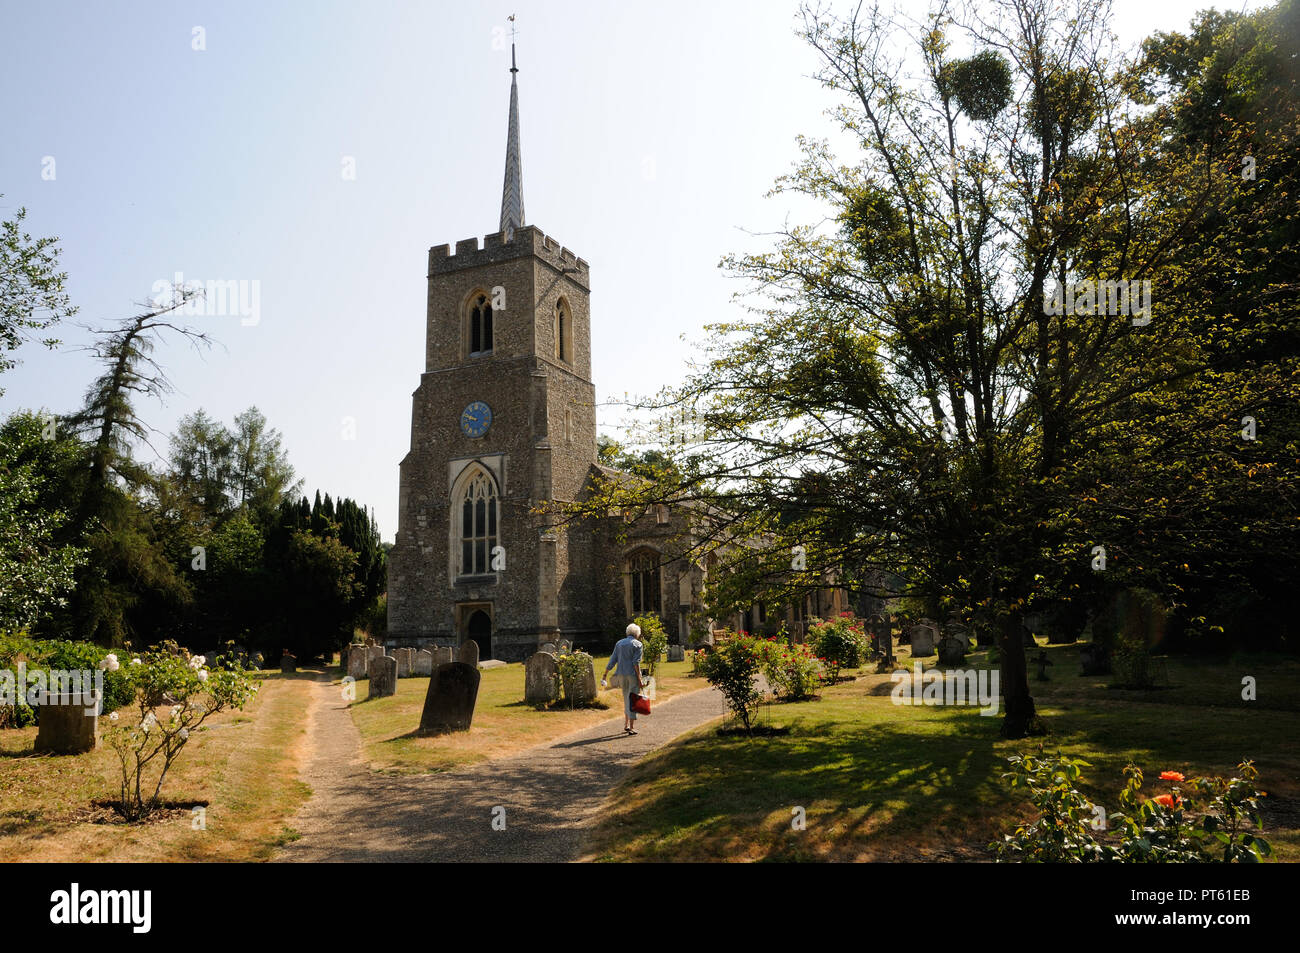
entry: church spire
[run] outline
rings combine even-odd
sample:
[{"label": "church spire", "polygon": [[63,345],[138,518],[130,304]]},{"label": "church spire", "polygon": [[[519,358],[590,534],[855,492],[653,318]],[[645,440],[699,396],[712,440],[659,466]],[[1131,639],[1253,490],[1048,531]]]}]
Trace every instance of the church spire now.
[{"label": "church spire", "polygon": [[524,208],[522,186],[522,169],[520,149],[519,118],[517,79],[517,68],[515,60],[515,47],[512,28],[512,76],[509,109],[508,132],[500,225],[500,230],[508,241],[514,230],[524,225]]}]

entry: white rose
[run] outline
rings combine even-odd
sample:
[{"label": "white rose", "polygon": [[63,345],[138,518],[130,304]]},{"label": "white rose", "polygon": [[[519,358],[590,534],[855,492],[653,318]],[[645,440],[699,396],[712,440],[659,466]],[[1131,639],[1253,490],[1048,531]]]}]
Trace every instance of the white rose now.
[{"label": "white rose", "polygon": [[179,733],[179,737],[183,740],[187,740],[189,733],[187,728],[182,728]]},{"label": "white rose", "polygon": [[174,705],[171,709],[171,715],[172,721],[176,719],[182,710],[182,706],[178,704],[179,705]]},{"label": "white rose", "polygon": [[197,677],[201,682],[205,682],[208,678],[208,672],[204,669],[200,669],[197,673]]},{"label": "white rose", "polygon": [[114,654],[110,654],[106,656],[105,660],[108,664],[108,671],[117,671],[120,667],[120,663],[117,656]]},{"label": "white rose", "polygon": [[118,717],[119,717],[117,712],[113,712],[109,714],[109,719],[112,723],[118,721]]},{"label": "white rose", "polygon": [[130,664],[134,666],[135,665],[142,665],[141,659],[137,657],[132,659]]}]

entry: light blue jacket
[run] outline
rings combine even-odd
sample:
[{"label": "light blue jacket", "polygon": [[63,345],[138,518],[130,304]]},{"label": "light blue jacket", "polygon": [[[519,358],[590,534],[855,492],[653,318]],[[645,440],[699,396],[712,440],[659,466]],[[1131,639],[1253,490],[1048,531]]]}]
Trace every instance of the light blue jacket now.
[{"label": "light blue jacket", "polygon": [[628,636],[616,643],[607,666],[606,673],[613,667],[616,675],[627,675],[640,677],[640,669],[643,653],[643,644],[635,638]]}]

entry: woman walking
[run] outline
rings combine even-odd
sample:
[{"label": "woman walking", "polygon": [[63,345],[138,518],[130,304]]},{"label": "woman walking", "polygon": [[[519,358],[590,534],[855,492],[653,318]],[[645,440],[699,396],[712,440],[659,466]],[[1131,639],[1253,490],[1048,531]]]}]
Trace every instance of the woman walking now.
[{"label": "woman walking", "polygon": [[643,652],[643,644],[638,640],[642,630],[635,623],[627,626],[625,638],[616,643],[602,678],[608,675],[612,668],[615,674],[615,682],[622,691],[625,711],[625,732],[630,735],[638,734],[635,728],[636,714],[632,707],[631,695],[643,687],[640,668]]}]

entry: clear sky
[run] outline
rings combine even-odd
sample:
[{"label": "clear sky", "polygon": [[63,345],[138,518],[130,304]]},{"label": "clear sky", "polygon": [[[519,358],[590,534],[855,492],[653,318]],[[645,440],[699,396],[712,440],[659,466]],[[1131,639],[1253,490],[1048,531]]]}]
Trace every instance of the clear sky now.
[{"label": "clear sky", "polygon": [[[797,2],[745,0],[418,2],[28,2],[0,1],[0,218],[25,205],[32,235],[58,235],[78,320],[101,324],[130,314],[166,280],[257,282],[257,311],[192,319],[221,343],[201,356],[178,341],[158,354],[178,388],[165,404],[142,406],[162,452],[178,417],[201,407],[226,422],[253,404],[283,433],[292,463],[306,485],[374,507],[385,540],[395,533],[399,462],[409,448],[410,398],[423,368],[427,248],[497,230],[509,93],[507,15],[517,13],[524,195],[528,220],[589,261],[592,278],[594,377],[598,401],[617,400],[679,380],[704,323],[735,316],[735,283],[716,267],[723,254],[767,244],[751,234],[808,218],[808,211],[763,195],[795,159],[794,135],[827,136],[829,98],[810,77],[816,63],[794,31]],[[63,350],[20,349],[21,366],[0,378],[0,415],[21,408],[71,411],[96,373],[77,328],[62,327]],[[1203,2],[1119,0],[1114,27],[1127,44],[1157,29],[1182,29]],[[618,408],[601,410],[602,429],[617,437]],[[344,417],[355,420],[355,439],[346,439]]]}]

